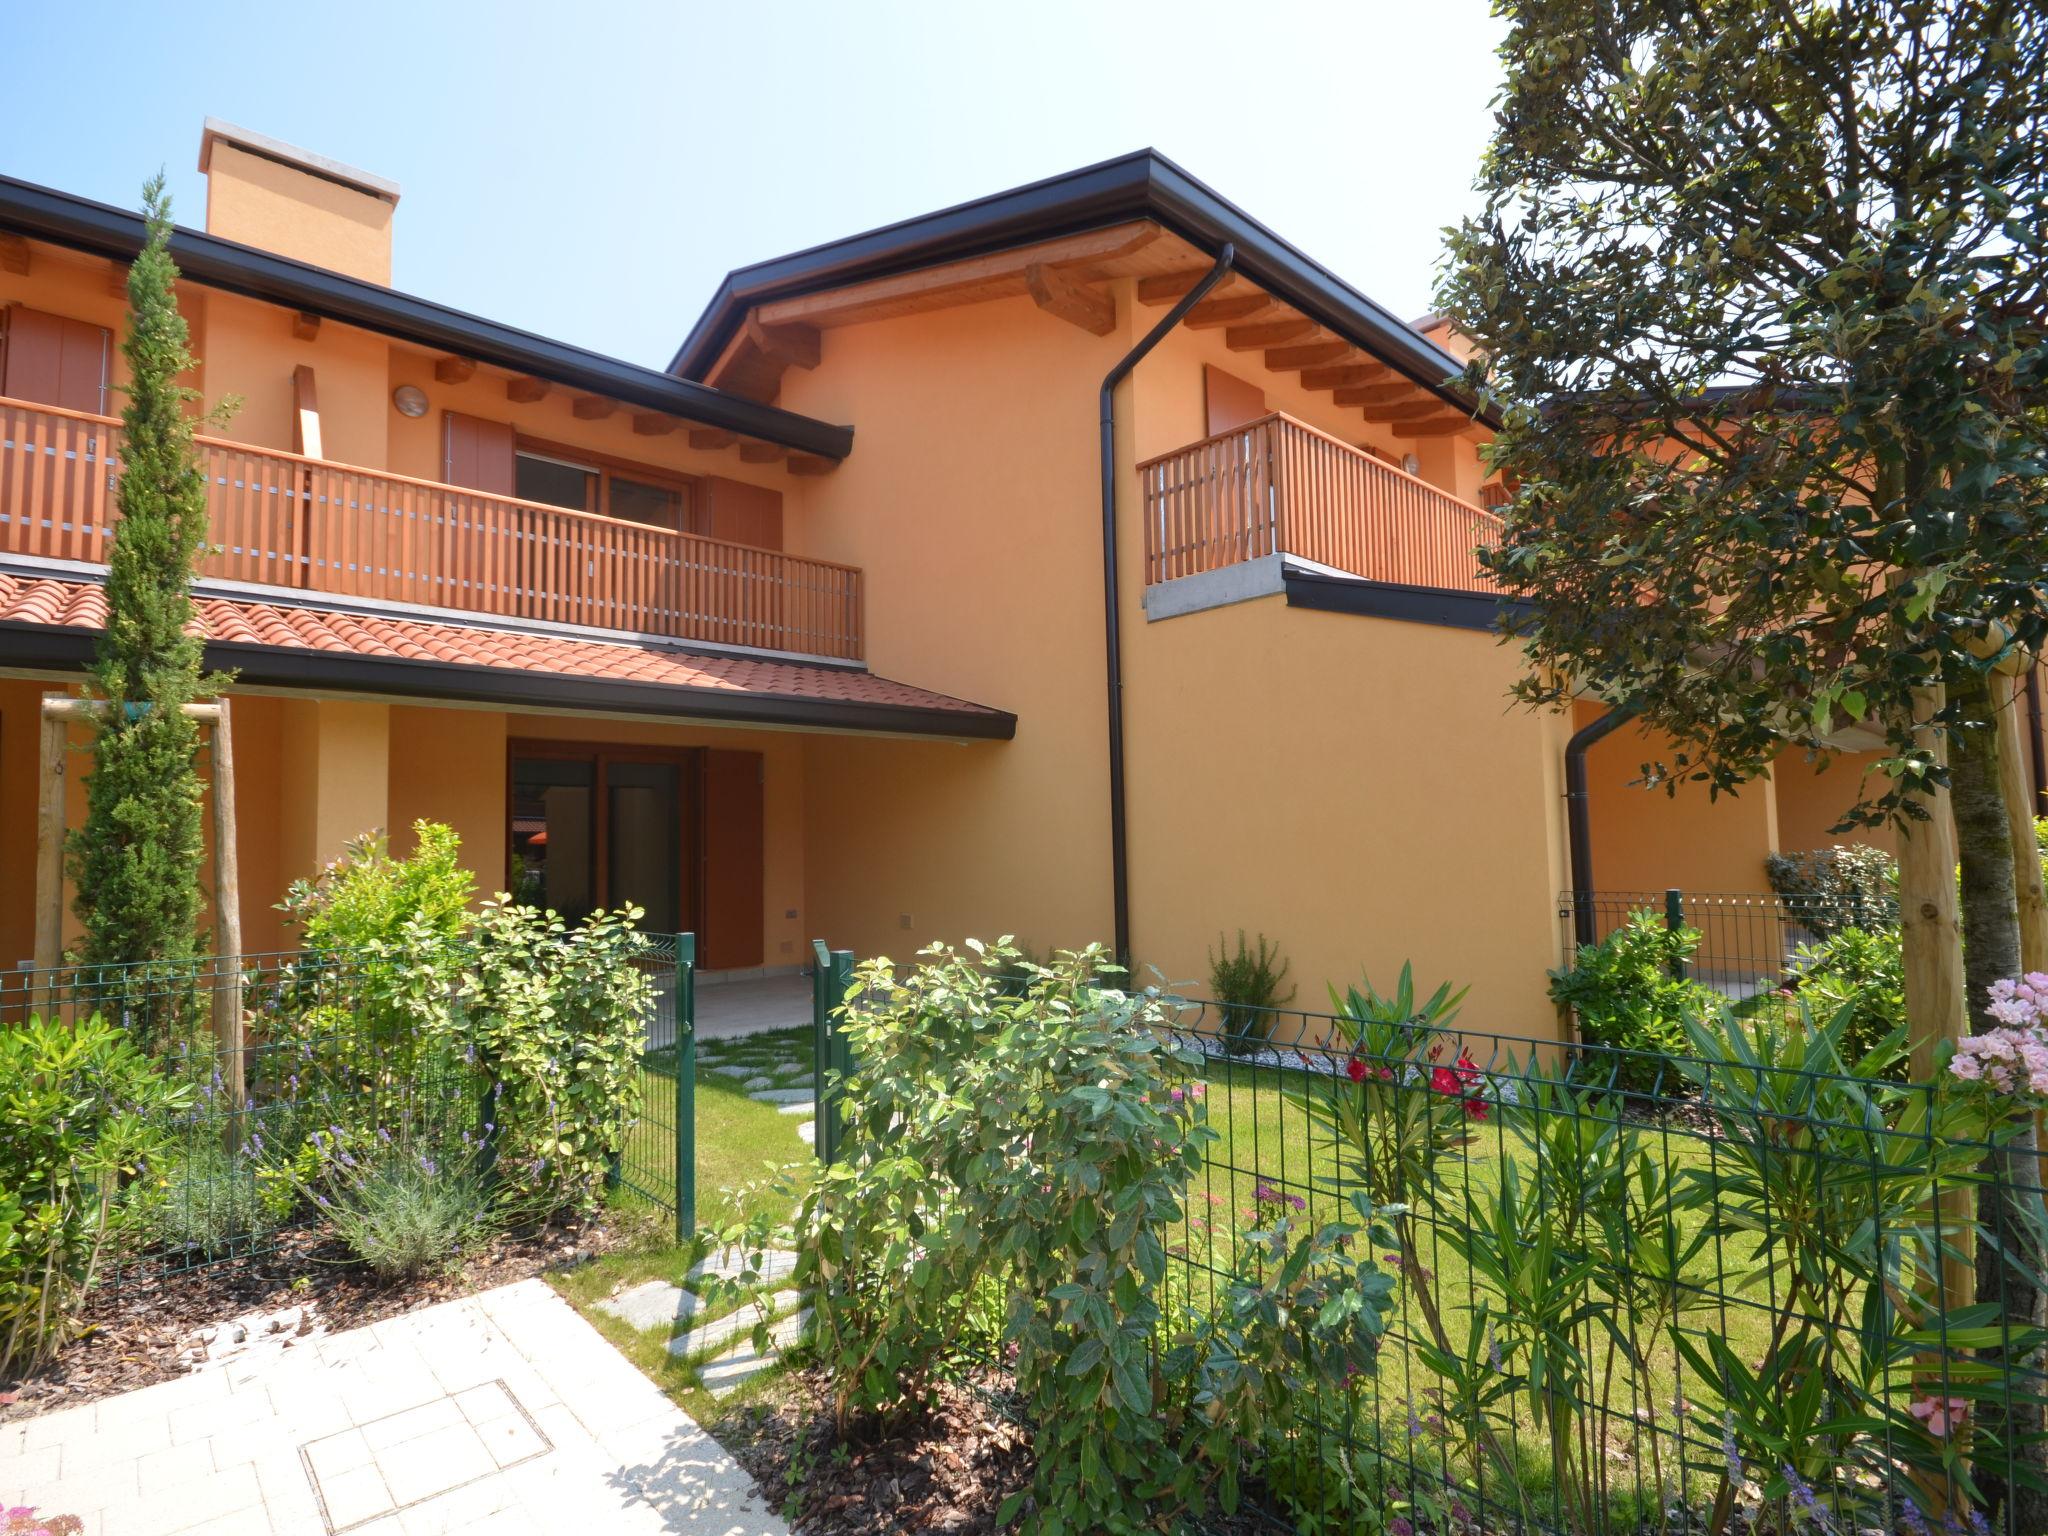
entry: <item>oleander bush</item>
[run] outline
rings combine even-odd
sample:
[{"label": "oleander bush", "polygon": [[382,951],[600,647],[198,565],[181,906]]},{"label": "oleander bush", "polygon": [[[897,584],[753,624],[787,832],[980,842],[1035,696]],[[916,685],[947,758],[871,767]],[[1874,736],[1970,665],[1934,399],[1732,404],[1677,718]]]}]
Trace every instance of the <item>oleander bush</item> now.
[{"label": "oleander bush", "polygon": [[1394,1286],[1374,1257],[1387,1236],[1362,1193],[1352,1222],[1311,1223],[1276,1201],[1269,1222],[1235,1246],[1208,1307],[1169,1285],[1169,1245],[1213,1134],[1184,1078],[1200,1058],[1169,1038],[1170,1011],[1160,999],[1101,987],[1109,966],[1100,947],[1056,955],[1018,992],[1007,980],[1015,949],[970,943],[968,954],[934,945],[902,979],[885,959],[861,967],[842,1023],[855,1063],[840,1090],[847,1126],[841,1161],[820,1171],[799,1208],[797,1281],[813,1293],[815,1357],[830,1379],[838,1425],[916,1412],[987,1295],[1005,1297],[999,1340],[1034,1435],[1035,1483],[997,1515],[1043,1533],[1157,1531],[1207,1507],[1235,1508],[1246,1444],[1290,1430],[1316,1382],[1338,1382],[1373,1369]]},{"label": "oleander bush", "polygon": [[72,1023],[36,1015],[0,1030],[0,1373],[23,1373],[45,1364],[72,1335],[79,1306],[96,1281],[108,1253],[129,1240],[148,1212],[131,1194],[136,1180],[164,1152],[173,1120],[190,1107],[190,1090],[161,1070],[124,1030],[96,1014]]}]

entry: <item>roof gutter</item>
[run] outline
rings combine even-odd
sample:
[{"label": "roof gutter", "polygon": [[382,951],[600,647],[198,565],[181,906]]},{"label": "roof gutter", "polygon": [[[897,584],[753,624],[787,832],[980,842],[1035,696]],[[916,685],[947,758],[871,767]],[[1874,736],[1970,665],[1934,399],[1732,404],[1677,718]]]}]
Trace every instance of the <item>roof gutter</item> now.
[{"label": "roof gutter", "polygon": [[[198,283],[302,311],[573,388],[835,460],[850,454],[854,431],[728,394],[715,388],[510,327],[376,284],[180,226],[171,237],[170,252],[183,275]],[[133,212],[0,175],[0,229],[71,249],[127,262],[140,251],[146,235],[144,220]]]},{"label": "roof gutter", "polygon": [[1634,706],[1617,706],[1574,733],[1565,746],[1566,805],[1575,944],[1583,946],[1596,942],[1595,915],[1592,905],[1593,875],[1586,755],[1591,746],[1637,715]]},{"label": "roof gutter", "polygon": [[1158,152],[1147,150],[729,273],[670,364],[672,373],[699,379],[711,369],[751,308],[774,299],[846,285],[1143,218],[1155,221],[1213,256],[1231,247],[1235,270],[1323,325],[1385,360],[1395,370],[1491,427],[1499,420],[1446,382],[1462,372],[1457,359]]},{"label": "roof gutter", "polygon": [[1128,968],[1130,956],[1129,883],[1117,524],[1116,516],[1115,391],[1141,360],[1180,324],[1186,313],[1231,272],[1235,251],[1227,241],[1209,272],[1167,312],[1160,322],[1107,372],[1099,390],[1099,448],[1108,739],[1108,768],[1114,945],[1117,963]]}]

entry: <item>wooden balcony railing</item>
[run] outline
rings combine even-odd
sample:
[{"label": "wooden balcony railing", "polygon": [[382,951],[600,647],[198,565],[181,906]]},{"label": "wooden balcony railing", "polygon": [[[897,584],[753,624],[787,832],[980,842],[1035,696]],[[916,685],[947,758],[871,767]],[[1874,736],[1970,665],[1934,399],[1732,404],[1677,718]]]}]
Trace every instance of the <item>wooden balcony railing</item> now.
[{"label": "wooden balcony railing", "polygon": [[1497,589],[1474,555],[1477,548],[1498,543],[1501,519],[1286,415],[1277,413],[1138,465],[1145,503],[1146,581],[1154,584],[1281,552],[1371,580],[1491,593]]},{"label": "wooden balcony railing", "polygon": [[[395,602],[845,659],[860,659],[863,646],[861,572],[856,568],[201,436],[199,450],[208,490],[212,550],[201,569],[204,576]],[[119,421],[0,398],[0,552],[103,563],[116,522]]]}]

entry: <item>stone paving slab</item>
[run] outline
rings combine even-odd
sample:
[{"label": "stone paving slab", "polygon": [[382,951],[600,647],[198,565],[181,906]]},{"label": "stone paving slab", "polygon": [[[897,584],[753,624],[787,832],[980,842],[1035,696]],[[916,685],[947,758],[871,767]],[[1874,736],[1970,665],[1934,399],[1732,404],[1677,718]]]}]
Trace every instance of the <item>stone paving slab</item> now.
[{"label": "stone paving slab", "polygon": [[794,1306],[799,1299],[799,1293],[793,1290],[784,1290],[745,1306],[723,1318],[701,1325],[671,1340],[667,1349],[676,1358],[683,1359],[717,1349],[750,1332],[760,1317],[759,1307],[765,1306],[769,1316],[773,1317]]},{"label": "stone paving slab", "polygon": [[805,1309],[772,1325],[766,1352],[757,1352],[750,1341],[700,1368],[698,1374],[701,1385],[715,1397],[725,1396],[755,1375],[774,1364],[782,1350],[789,1348],[800,1338],[812,1315],[811,1310]]},{"label": "stone paving slab", "polygon": [[637,1330],[672,1327],[676,1323],[685,1321],[702,1308],[698,1296],[667,1281],[652,1280],[595,1303],[597,1309],[618,1318]]},{"label": "stone paving slab", "polygon": [[809,1096],[809,1090],[803,1090],[805,1097],[782,1104],[779,1108],[779,1114],[794,1116],[814,1116],[816,1107],[814,1099]]},{"label": "stone paving slab", "polygon": [[756,1101],[764,1103],[782,1104],[809,1103],[815,1095],[809,1086],[784,1088],[766,1087],[757,1091],[750,1089],[750,1097]]},{"label": "stone paving slab", "polygon": [[546,1531],[697,1536],[787,1536],[787,1530],[730,1456],[542,1282],[531,1280],[314,1341],[286,1356],[253,1359],[0,1428],[0,1503],[81,1517],[85,1536],[398,1536],[531,1536]]},{"label": "stone paving slab", "polygon": [[[740,1250],[727,1247],[697,1263],[684,1275],[686,1280],[709,1276],[733,1281],[745,1272],[748,1255]],[[765,1284],[785,1279],[794,1272],[797,1255],[792,1251],[768,1249],[762,1253],[758,1279]]]}]

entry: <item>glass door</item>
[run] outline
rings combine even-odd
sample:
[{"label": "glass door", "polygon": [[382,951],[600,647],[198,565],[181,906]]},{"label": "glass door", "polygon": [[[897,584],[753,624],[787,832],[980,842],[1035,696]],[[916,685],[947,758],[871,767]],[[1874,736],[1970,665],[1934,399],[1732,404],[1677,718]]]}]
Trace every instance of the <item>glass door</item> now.
[{"label": "glass door", "polygon": [[645,932],[674,933],[682,930],[681,771],[676,761],[606,761],[602,764],[606,799],[607,905],[615,908],[630,901],[646,910],[640,925]]}]

